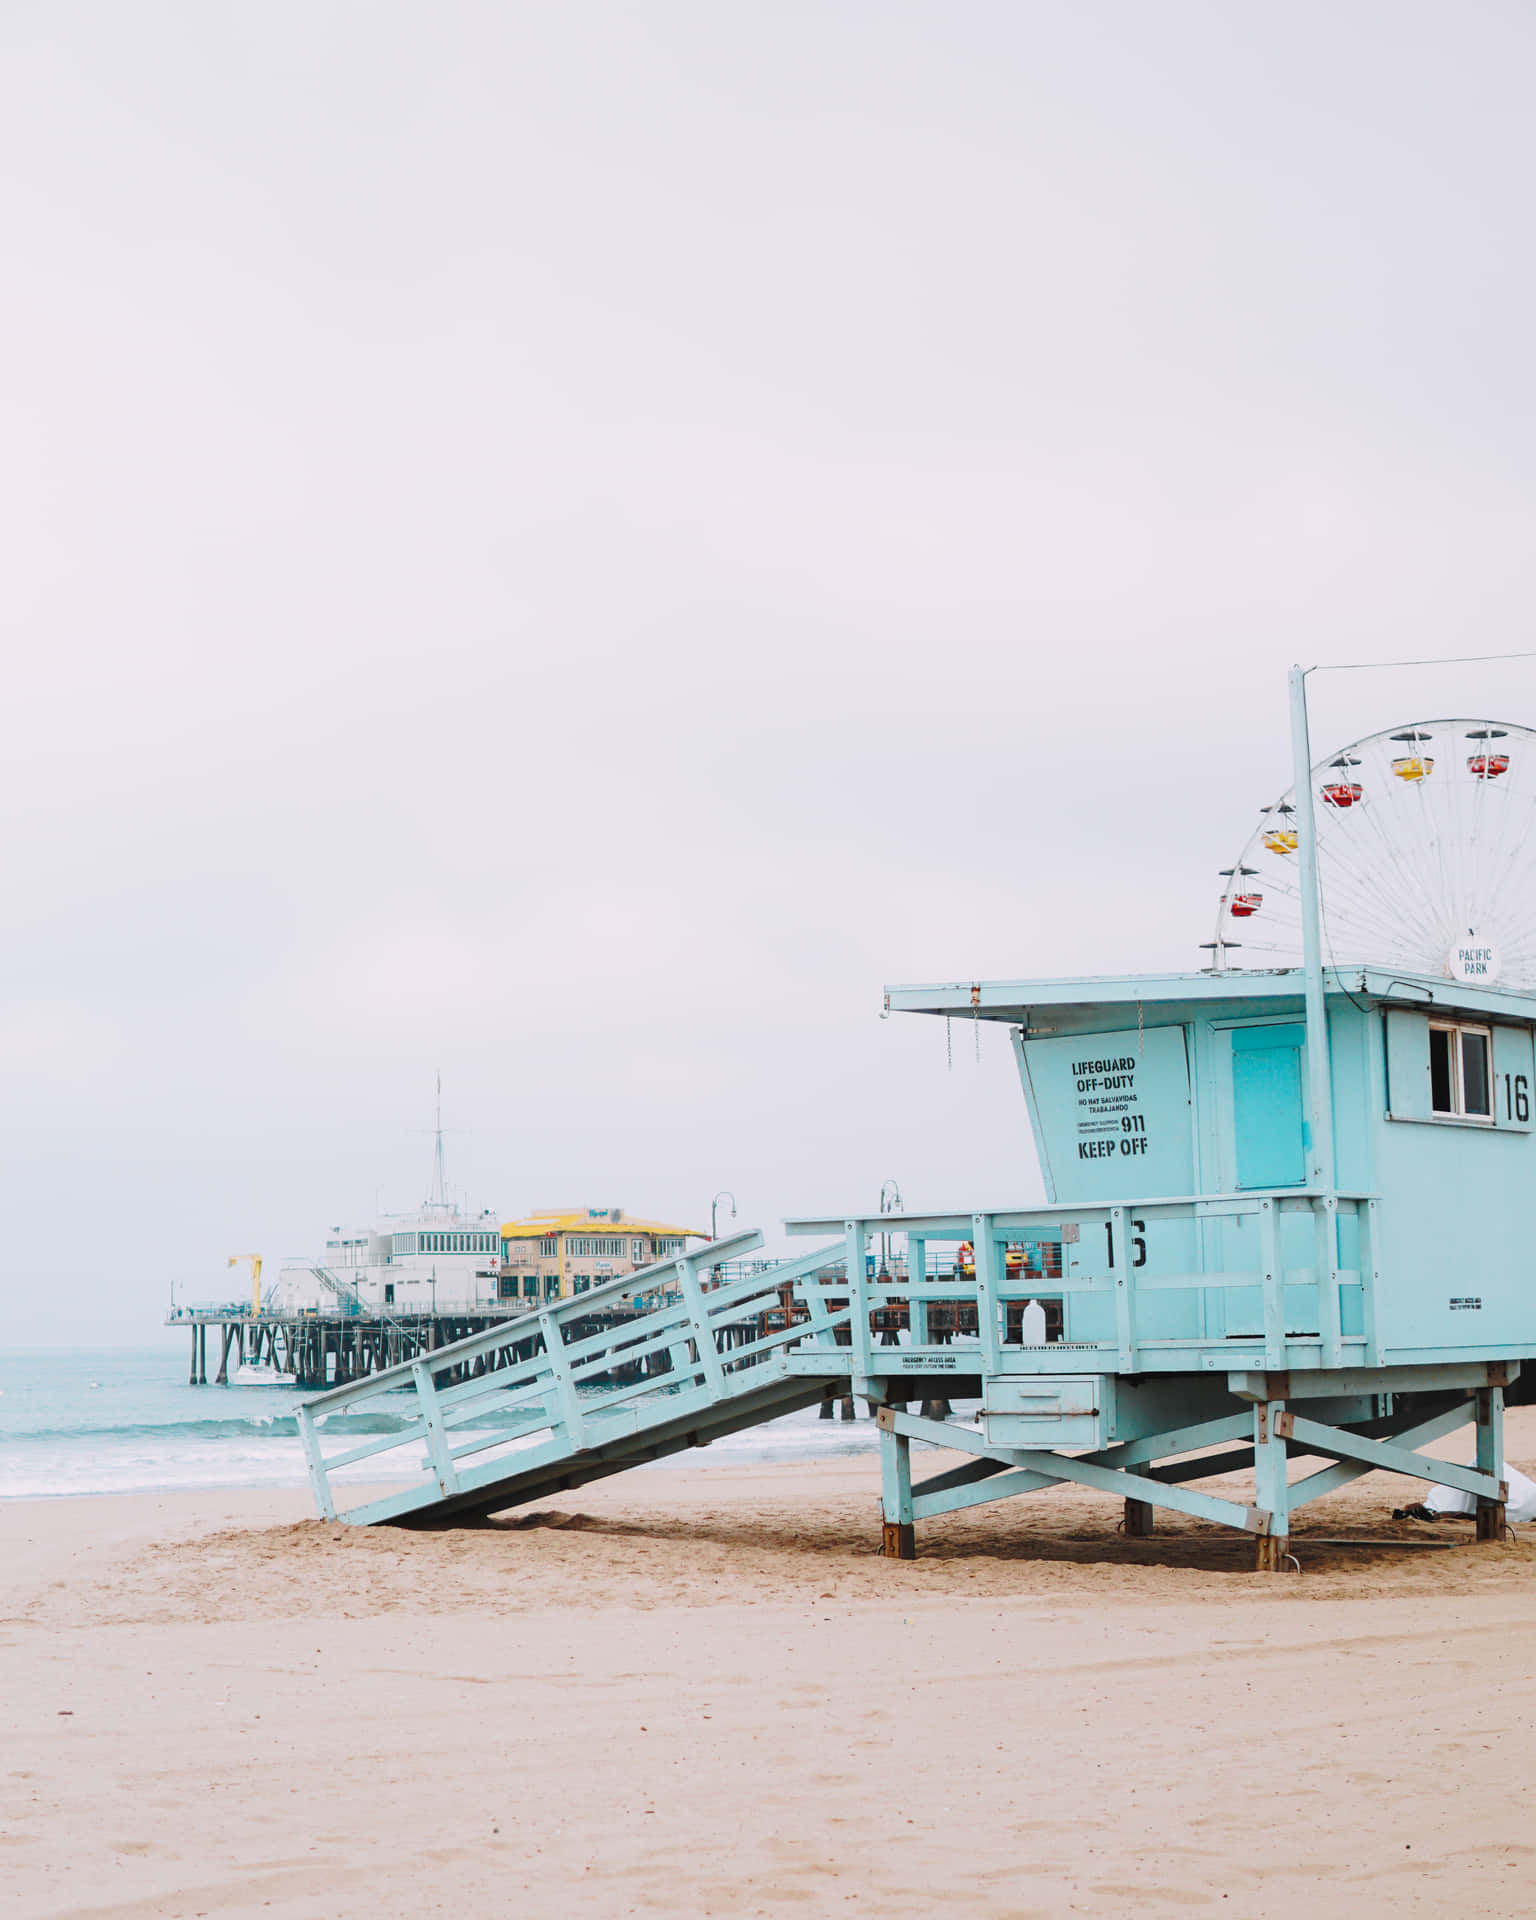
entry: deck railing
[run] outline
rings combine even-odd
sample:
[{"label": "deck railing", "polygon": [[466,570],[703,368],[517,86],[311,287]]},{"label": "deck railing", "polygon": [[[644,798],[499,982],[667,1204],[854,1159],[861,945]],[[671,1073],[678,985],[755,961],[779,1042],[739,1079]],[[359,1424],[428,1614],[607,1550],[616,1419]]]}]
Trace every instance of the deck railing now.
[{"label": "deck railing", "polygon": [[[928,1358],[949,1367],[953,1346],[931,1340],[929,1322],[935,1305],[973,1306],[981,1372],[1065,1369],[1064,1346],[1084,1355],[1085,1369],[1124,1372],[1176,1369],[1180,1355],[1218,1348],[1239,1365],[1255,1361],[1274,1371],[1291,1364],[1304,1347],[1313,1365],[1380,1364],[1375,1322],[1376,1197],[1288,1189],[1228,1195],[1158,1198],[1095,1206],[1065,1205],[969,1214],[871,1215],[789,1221],[791,1235],[843,1231],[853,1297],[852,1328],[856,1372],[920,1371]],[[1096,1295],[1110,1311],[1112,1334],[1074,1338],[1069,1304],[1067,1338],[1023,1350],[1008,1336],[1020,1306],[1033,1298],[1066,1301]],[[1258,1295],[1253,1331],[1210,1326],[1204,1296]],[[1178,1333],[1150,1332],[1149,1295],[1187,1295],[1190,1325]],[[905,1259],[870,1279],[866,1251],[879,1234],[902,1237]],[[907,1321],[900,1359],[881,1345],[878,1315],[894,1312]],[[1251,1264],[1234,1265],[1229,1223],[1241,1231],[1252,1252]],[[968,1242],[973,1250],[974,1275],[956,1270],[956,1248]],[[1346,1332],[1343,1289],[1359,1290],[1351,1325]],[[1298,1239],[1306,1241],[1309,1260],[1285,1264]],[[1058,1261],[1041,1249],[1060,1249],[1060,1274],[1041,1271]],[[1035,1250],[1011,1264],[1009,1248]]]}]

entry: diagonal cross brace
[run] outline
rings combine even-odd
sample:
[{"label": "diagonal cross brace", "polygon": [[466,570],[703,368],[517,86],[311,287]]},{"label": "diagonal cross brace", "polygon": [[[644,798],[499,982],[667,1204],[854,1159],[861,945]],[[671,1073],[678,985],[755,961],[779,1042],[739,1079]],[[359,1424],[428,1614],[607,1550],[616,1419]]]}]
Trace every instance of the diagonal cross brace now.
[{"label": "diagonal cross brace", "polygon": [[[1376,1469],[1373,1463],[1350,1459],[1341,1459],[1331,1466],[1316,1471],[1293,1483],[1290,1488],[1289,1505],[1292,1510],[1340,1489]],[[1470,1403],[1464,1401],[1456,1406],[1418,1424],[1399,1430],[1390,1437],[1398,1448],[1414,1449],[1431,1443],[1467,1424],[1471,1417]]]},{"label": "diagonal cross brace", "polygon": [[1025,1450],[1016,1455],[1017,1465],[1049,1478],[1077,1483],[1120,1497],[1171,1508],[1199,1518],[1249,1531],[1258,1531],[1259,1517],[1256,1509],[1122,1469],[1104,1468],[1085,1459]]},{"label": "diagonal cross brace", "polygon": [[[975,1452],[965,1463],[931,1476],[913,1487],[917,1518],[926,1518],[1062,1483],[1058,1479],[1012,1466],[995,1452]],[[1251,1416],[1240,1415],[1123,1443],[1083,1457],[1089,1465],[1112,1467],[1164,1459],[1168,1453],[1217,1444],[1251,1428]],[[1291,1484],[1289,1505],[1292,1510],[1338,1490],[1377,1468],[1379,1461],[1337,1457],[1334,1463]],[[1253,1466],[1252,1445],[1231,1452],[1186,1458],[1173,1463],[1149,1466],[1149,1476],[1166,1481],[1205,1477]],[[1427,1445],[1469,1423],[1470,1403],[1462,1403],[1387,1435],[1395,1449],[1406,1452]],[[928,1421],[921,1436],[960,1451],[979,1444],[978,1438],[944,1423]],[[1311,1444],[1295,1438],[1294,1454],[1313,1451]],[[1419,1478],[1426,1463],[1416,1457],[1411,1471]],[[1331,1446],[1316,1451],[1341,1455],[1342,1448]],[[1340,1430],[1322,1428],[1330,1437]]]},{"label": "diagonal cross brace", "polygon": [[[1072,1457],[1047,1451],[994,1448],[980,1436],[946,1422],[929,1420],[884,1407],[877,1409],[876,1420],[883,1430],[998,1460],[1008,1467],[1025,1470],[1007,1491],[1022,1492],[1060,1482],[1080,1484],[1121,1497],[1156,1504],[1224,1525],[1256,1532],[1259,1519],[1255,1508],[1167,1484],[1140,1474],[1097,1464],[1092,1458]],[[1004,1497],[1000,1490],[989,1489],[988,1497]],[[914,1489],[914,1502],[921,1498],[921,1489]]]},{"label": "diagonal cross brace", "polygon": [[958,1482],[954,1475],[936,1476],[949,1483],[945,1489],[933,1491],[934,1481],[925,1482],[928,1491],[914,1487],[912,1497],[913,1519],[924,1519],[1060,1485],[1059,1481],[1029,1470],[1007,1468],[1002,1462],[977,1460],[977,1470],[967,1483]]},{"label": "diagonal cross brace", "polygon": [[1491,1475],[1418,1454],[1410,1447],[1369,1439],[1286,1413],[1276,1415],[1276,1430],[1282,1438],[1303,1444],[1314,1451],[1334,1455],[1341,1459],[1445,1485],[1488,1500],[1502,1502],[1507,1499],[1507,1483]]},{"label": "diagonal cross brace", "polygon": [[[1007,1462],[987,1456],[975,1456],[961,1465],[931,1476],[916,1485],[914,1492],[920,1495],[933,1496],[972,1486],[981,1481],[1007,1471]],[[989,1493],[986,1498],[1000,1497]]]},{"label": "diagonal cross brace", "polygon": [[[1198,1450],[1251,1435],[1252,1417],[1246,1413],[1122,1442],[1084,1456],[1090,1463],[1107,1467],[1128,1467]],[[1004,1471],[1009,1462],[995,1453],[978,1455],[965,1464],[929,1477],[914,1488],[917,1494],[931,1496],[967,1486]],[[1228,1470],[1230,1464],[1251,1465],[1251,1443],[1238,1461],[1228,1456],[1182,1462],[1178,1467],[1153,1467],[1154,1476],[1170,1480],[1207,1477]],[[949,1423],[926,1423],[931,1430],[920,1437],[932,1439],[939,1433],[954,1436],[957,1430]],[[962,1447],[965,1442],[954,1438],[936,1441],[941,1446]],[[1000,1493],[988,1493],[987,1499],[1005,1497]]]}]

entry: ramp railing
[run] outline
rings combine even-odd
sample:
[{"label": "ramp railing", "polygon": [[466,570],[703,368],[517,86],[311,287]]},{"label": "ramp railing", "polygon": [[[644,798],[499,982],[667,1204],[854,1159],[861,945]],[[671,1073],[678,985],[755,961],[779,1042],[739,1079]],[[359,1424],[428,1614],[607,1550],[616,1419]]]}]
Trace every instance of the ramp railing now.
[{"label": "ramp railing", "polygon": [[[707,1436],[713,1424],[729,1430],[732,1407],[805,1392],[803,1370],[791,1377],[784,1358],[789,1347],[819,1354],[822,1373],[846,1373],[849,1359],[847,1252],[841,1243],[711,1286],[709,1272],[761,1247],[762,1234],[754,1230],[499,1323],[485,1331],[301,1403],[297,1416],[321,1516],[366,1522],[403,1517],[445,1503],[493,1508],[492,1492],[584,1455],[646,1457],[646,1436],[682,1445]],[[666,1284],[676,1296],[628,1322],[591,1333],[593,1312]],[[369,1478],[408,1483],[348,1510],[338,1506],[337,1474],[353,1477],[366,1462]],[[787,1289],[803,1312],[765,1332]]]}]

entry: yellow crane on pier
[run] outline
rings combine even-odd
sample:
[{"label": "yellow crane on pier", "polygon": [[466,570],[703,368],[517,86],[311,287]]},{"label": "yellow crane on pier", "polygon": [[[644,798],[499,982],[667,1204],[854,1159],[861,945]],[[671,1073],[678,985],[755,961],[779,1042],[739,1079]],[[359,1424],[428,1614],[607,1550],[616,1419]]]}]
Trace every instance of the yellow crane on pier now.
[{"label": "yellow crane on pier", "polygon": [[253,1292],[252,1307],[253,1315],[259,1316],[261,1308],[260,1284],[262,1265],[262,1257],[258,1255],[245,1254],[228,1257],[227,1266],[233,1267],[244,1261],[250,1262]]}]

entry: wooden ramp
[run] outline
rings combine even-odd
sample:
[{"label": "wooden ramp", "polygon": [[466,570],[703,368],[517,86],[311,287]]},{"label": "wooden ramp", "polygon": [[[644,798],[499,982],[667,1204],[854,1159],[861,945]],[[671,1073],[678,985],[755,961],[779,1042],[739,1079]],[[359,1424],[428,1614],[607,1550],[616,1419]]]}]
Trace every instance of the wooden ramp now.
[{"label": "wooden ramp", "polygon": [[[507,1321],[417,1359],[301,1402],[297,1416],[321,1516],[361,1524],[433,1521],[505,1510],[724,1436],[849,1390],[850,1317],[843,1241],[778,1266],[746,1260],[762,1246],[762,1233],[753,1231]],[[585,1333],[594,1312],[659,1288],[675,1289],[674,1299],[615,1328]],[[350,1507],[344,1503],[350,1482],[375,1494]]]}]

